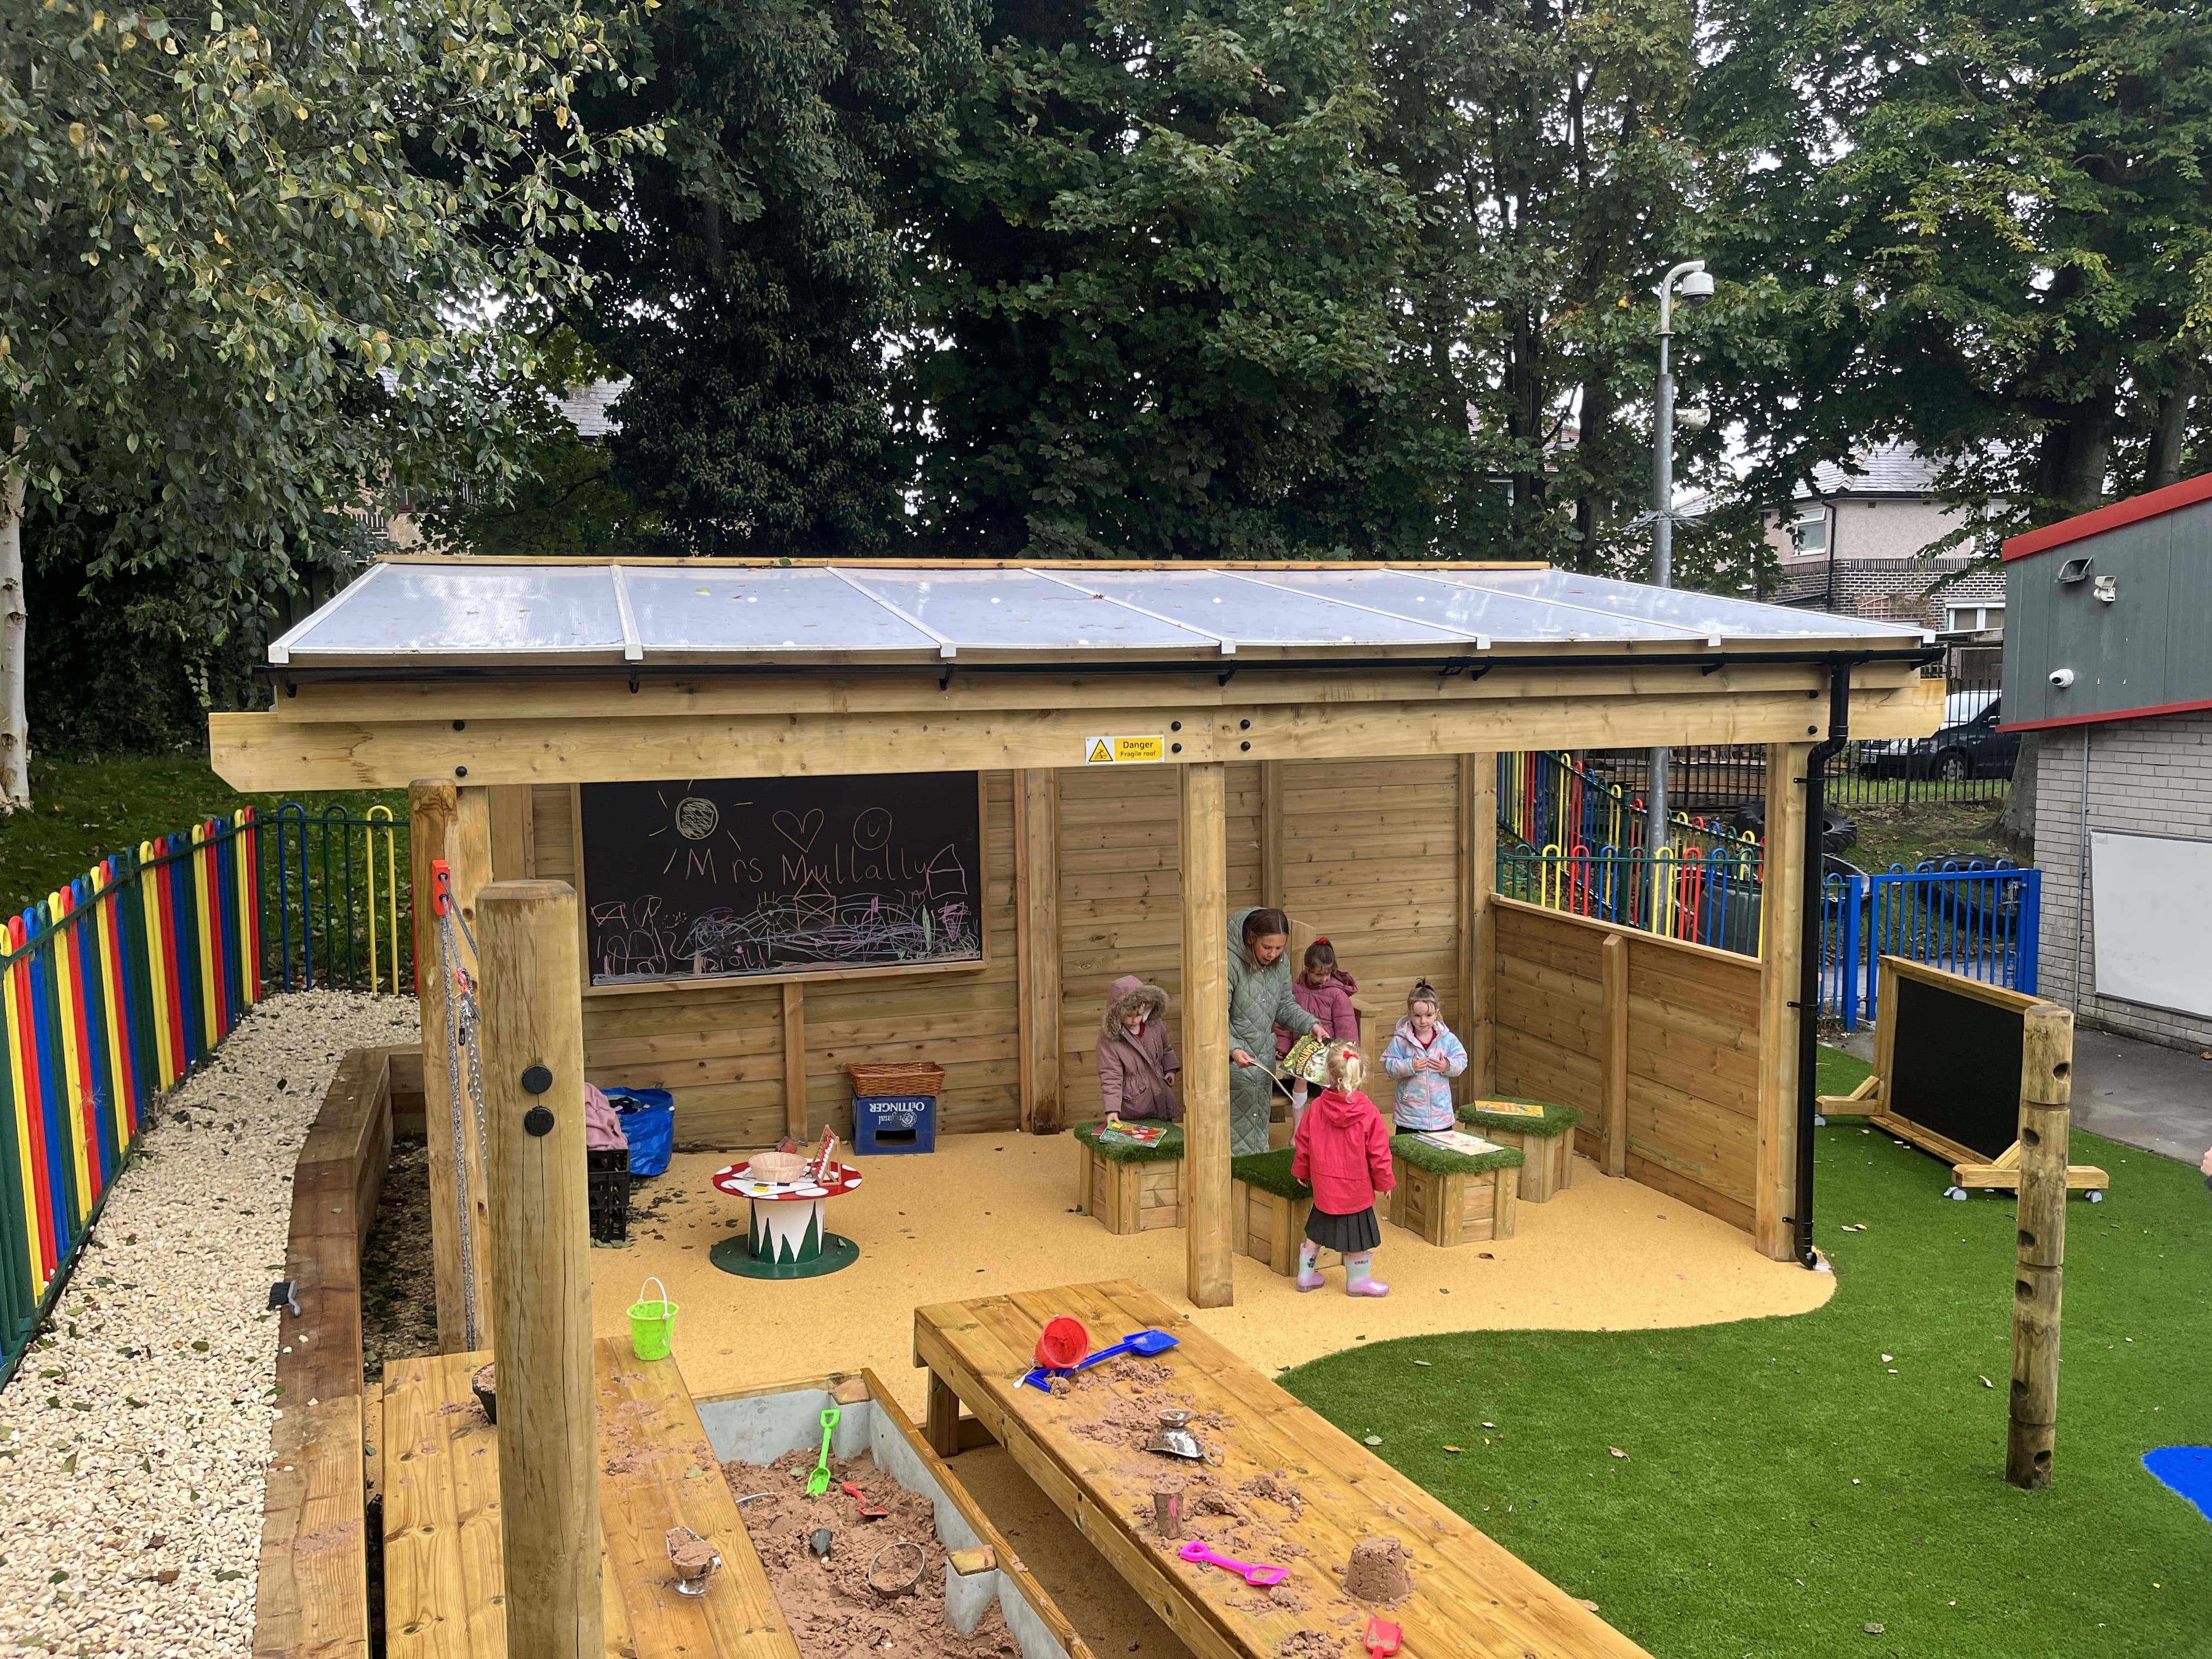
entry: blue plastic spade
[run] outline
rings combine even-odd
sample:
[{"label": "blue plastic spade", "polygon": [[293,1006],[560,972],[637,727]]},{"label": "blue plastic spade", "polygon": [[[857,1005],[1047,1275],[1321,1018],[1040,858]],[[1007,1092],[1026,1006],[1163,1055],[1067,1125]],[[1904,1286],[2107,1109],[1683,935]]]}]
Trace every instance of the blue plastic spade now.
[{"label": "blue plastic spade", "polygon": [[1023,1376],[1022,1383],[1048,1392],[1048,1379],[1054,1376],[1068,1376],[1097,1364],[1107,1359],[1128,1353],[1147,1356],[1157,1355],[1179,1345],[1179,1338],[1158,1329],[1145,1329],[1133,1333],[1118,1343],[1091,1354],[1075,1365],[1058,1371],[1046,1367],[1036,1367]]}]

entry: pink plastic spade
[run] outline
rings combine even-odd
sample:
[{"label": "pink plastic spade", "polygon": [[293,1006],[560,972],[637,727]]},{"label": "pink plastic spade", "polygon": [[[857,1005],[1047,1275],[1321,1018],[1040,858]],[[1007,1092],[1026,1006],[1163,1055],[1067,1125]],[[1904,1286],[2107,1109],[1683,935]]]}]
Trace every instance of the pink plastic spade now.
[{"label": "pink plastic spade", "polygon": [[1211,1565],[1240,1574],[1252,1586],[1264,1588],[1279,1583],[1288,1577],[1290,1569],[1280,1565],[1245,1564],[1216,1554],[1202,1540],[1194,1540],[1184,1545],[1177,1553],[1185,1561]]}]

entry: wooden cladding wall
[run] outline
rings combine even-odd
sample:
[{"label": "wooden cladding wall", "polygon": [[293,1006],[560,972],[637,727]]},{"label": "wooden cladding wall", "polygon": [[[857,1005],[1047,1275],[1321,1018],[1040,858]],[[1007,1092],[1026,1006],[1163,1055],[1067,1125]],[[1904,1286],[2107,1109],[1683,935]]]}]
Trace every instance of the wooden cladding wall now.
[{"label": "wooden cladding wall", "polygon": [[[1759,1097],[1760,969],[1757,960],[1509,901],[1495,900],[1495,1035],[1498,1092],[1563,1100],[1584,1109],[1577,1148],[1639,1182],[1750,1231],[1754,1223]],[[1603,957],[1608,935],[1625,940],[1626,994],[1607,1006]],[[1607,1112],[1605,1078],[1608,1059],[1625,1074],[1624,1099],[1617,1114]],[[1625,1147],[1612,1144],[1616,1128],[1625,1133]]]},{"label": "wooden cladding wall", "polygon": [[[1458,1006],[1456,760],[1281,765],[1276,778],[1282,892],[1261,892],[1267,836],[1261,766],[1236,763],[1226,767],[1229,910],[1273,902],[1330,939],[1388,1026],[1416,977],[1431,977],[1449,1008]],[[1014,878],[1014,773],[985,775],[986,967],[978,971],[804,981],[805,1108],[809,1133],[849,1131],[849,1060],[931,1060],[946,1066],[942,1131],[1007,1131],[1020,1124],[1019,1019]],[[1109,985],[1117,975],[1133,973],[1168,989],[1174,1030],[1181,1032],[1178,775],[1173,767],[1067,769],[1058,773],[1059,1057],[1064,1118],[1072,1123],[1099,1113],[1094,1045]],[[586,996],[586,1070],[599,1084],[667,1088],[677,1094],[678,1144],[738,1148],[769,1144],[786,1133],[785,1000],[781,985],[733,981]],[[577,838],[568,786],[494,790],[494,878],[578,878]]]}]

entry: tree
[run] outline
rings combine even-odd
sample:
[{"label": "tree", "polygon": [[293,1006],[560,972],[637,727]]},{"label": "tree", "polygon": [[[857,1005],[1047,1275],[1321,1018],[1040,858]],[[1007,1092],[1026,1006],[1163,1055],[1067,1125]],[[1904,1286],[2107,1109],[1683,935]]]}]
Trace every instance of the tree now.
[{"label": "tree", "polygon": [[925,544],[958,555],[1131,557],[1398,556],[1430,548],[1455,494],[1478,490],[1457,376],[1406,347],[1404,284],[1416,252],[1417,208],[1378,144],[1385,114],[1370,61],[1386,16],[1356,0],[1305,0],[1289,7],[1247,0],[1094,0],[1081,8],[1001,4],[985,76],[957,110],[958,155],[932,170],[921,242],[921,319],[903,347],[910,428],[925,437],[918,508]]},{"label": "tree", "polygon": [[[2146,484],[2177,473],[2207,352],[2201,307],[2212,268],[2212,40],[2199,9],[2179,0],[2142,0],[2116,7],[2022,7],[1999,0],[1955,0],[1940,8],[1840,1],[1720,0],[1706,106],[1729,113],[1712,132],[1717,179],[1731,181],[1722,234],[1735,257],[1779,277],[1781,360],[1736,381],[1735,409],[1763,457],[1757,483],[1783,500],[1792,480],[1867,436],[1903,437],[1946,463],[1945,492],[1972,506],[1985,557],[1999,535],[2097,505],[2118,467]],[[2003,828],[2016,842],[2032,837],[2035,750],[2025,741]]]},{"label": "tree", "polygon": [[584,113],[604,123],[653,122],[666,134],[665,150],[593,192],[604,212],[599,227],[567,245],[599,278],[591,305],[563,313],[597,352],[632,380],[618,404],[611,480],[656,518],[665,540],[683,552],[881,552],[905,533],[903,494],[915,466],[911,441],[892,429],[885,343],[908,325],[909,278],[901,246],[915,167],[945,144],[945,100],[975,66],[978,0],[667,1],[635,37],[641,76],[599,76],[583,100]]},{"label": "tree", "polygon": [[0,800],[27,803],[20,502],[27,490],[46,521],[85,536],[89,576],[143,575],[164,594],[165,621],[220,642],[258,622],[306,569],[358,557],[360,532],[347,513],[397,480],[497,491],[514,470],[506,394],[527,366],[529,338],[506,320],[576,291],[583,273],[547,251],[547,236],[592,222],[574,190],[651,135],[587,132],[568,103],[578,75],[618,73],[605,20],[560,0],[387,0],[360,10],[332,0],[244,3],[178,20],[161,9],[55,0],[0,12],[0,431],[12,434],[0,532]]}]

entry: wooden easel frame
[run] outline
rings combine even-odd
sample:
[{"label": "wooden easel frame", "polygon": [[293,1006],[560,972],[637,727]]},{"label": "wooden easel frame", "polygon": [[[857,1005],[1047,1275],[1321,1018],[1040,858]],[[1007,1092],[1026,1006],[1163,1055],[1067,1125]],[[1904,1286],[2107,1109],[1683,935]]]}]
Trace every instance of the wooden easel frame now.
[{"label": "wooden easel frame", "polygon": [[[1818,1097],[1820,1110],[1828,1119],[1858,1118],[1954,1164],[1954,1188],[1961,1194],[1974,1189],[2017,1190],[2021,1151],[2017,1140],[1993,1160],[1939,1133],[1890,1111],[1887,1106],[1887,1079],[1893,1066],[1899,980],[1911,979],[2019,1013],[2047,1006],[2041,999],[1886,954],[1878,962],[1881,976],[1873,1073],[1849,1096]],[[2110,1188],[2109,1174],[2099,1167],[2069,1164],[2067,1173],[2068,1189],[2101,1192]]]}]

